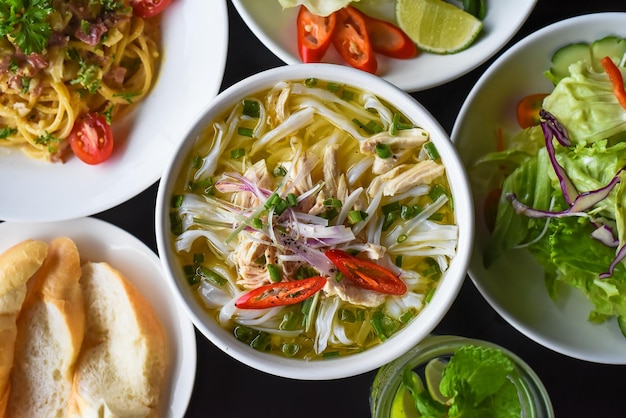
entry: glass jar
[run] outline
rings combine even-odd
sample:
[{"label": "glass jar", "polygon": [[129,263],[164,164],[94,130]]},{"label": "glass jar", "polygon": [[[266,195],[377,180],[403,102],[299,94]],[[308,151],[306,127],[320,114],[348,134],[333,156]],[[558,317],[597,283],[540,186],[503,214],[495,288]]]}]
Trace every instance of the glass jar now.
[{"label": "glass jar", "polygon": [[390,418],[393,400],[401,385],[403,371],[407,366],[416,371],[425,366],[430,360],[438,357],[447,359],[452,356],[457,348],[467,345],[481,346],[497,349],[504,353],[513,363],[517,373],[509,378],[517,388],[522,410],[522,418],[554,418],[554,411],[548,393],[537,375],[523,360],[513,353],[495,344],[485,341],[456,336],[439,335],[441,336],[429,336],[412,349],[400,357],[379,369],[373,381],[370,397],[370,408],[372,418]]}]

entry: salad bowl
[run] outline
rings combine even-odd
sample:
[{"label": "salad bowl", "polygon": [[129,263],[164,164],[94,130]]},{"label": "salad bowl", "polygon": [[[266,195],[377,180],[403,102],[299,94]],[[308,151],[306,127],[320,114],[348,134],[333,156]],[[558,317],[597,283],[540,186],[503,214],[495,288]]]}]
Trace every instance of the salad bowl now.
[{"label": "salad bowl", "polygon": [[[432,331],[449,309],[465,279],[473,232],[472,200],[464,169],[446,133],[432,116],[407,93],[379,77],[347,67],[329,64],[300,64],[277,67],[251,76],[231,86],[206,105],[183,139],[163,176],[158,190],[155,223],[158,250],[172,290],[200,332],[217,347],[244,364],[269,374],[301,380],[324,380],[348,377],[374,370],[408,350]],[[328,286],[309,294],[305,284],[339,282],[328,263],[329,253],[346,260],[335,244],[320,243],[327,239],[320,235],[305,242],[301,241],[305,231],[314,230],[325,234],[331,230],[310,224],[282,224],[290,219],[303,219],[307,222],[320,221],[319,217],[300,212],[302,200],[307,192],[297,191],[290,196],[280,188],[303,176],[316,176],[314,172],[306,173],[294,161],[273,169],[272,155],[284,155],[300,149],[313,161],[323,164],[317,155],[320,151],[302,139],[316,130],[284,131],[280,139],[270,144],[265,142],[269,134],[255,135],[253,129],[221,127],[219,132],[234,132],[222,153],[216,154],[212,144],[222,144],[221,134],[207,141],[205,133],[223,121],[254,121],[252,100],[267,104],[257,114],[266,114],[263,120],[274,119],[274,97],[283,102],[289,91],[296,92],[289,102],[306,103],[301,109],[285,111],[292,122],[309,113],[330,114],[336,122],[345,117],[334,111],[320,110],[313,94],[320,94],[330,103],[360,102],[362,96],[390,104],[416,125],[427,131],[443,165],[453,201],[454,221],[458,228],[455,253],[437,281],[432,293],[406,325],[382,340],[357,349],[344,347],[355,342],[334,342],[320,333],[311,338],[307,323],[336,324],[339,319],[337,306],[347,307],[365,327],[388,305],[351,307],[342,303],[326,311]],[[194,195],[196,173],[212,164],[233,170],[247,163],[249,157],[256,171],[242,170],[241,174],[216,169],[205,195]],[[232,203],[214,205],[228,196],[229,190],[255,194],[254,218],[247,218],[247,211],[231,216]],[[240,257],[243,241],[254,238],[247,246],[265,245],[278,251],[278,255],[252,256],[254,270]],[[249,177],[264,166],[268,166],[270,175],[262,177],[279,183],[275,190]],[[325,141],[355,130],[349,117],[340,130],[319,140]],[[304,260],[305,276],[299,276],[301,269],[287,271],[287,262]],[[295,299],[293,305],[277,294],[275,304],[263,302],[283,290]],[[284,195],[288,204],[280,215],[272,197]],[[257,271],[265,284],[251,284],[250,271]],[[379,211],[368,211],[356,222],[378,218]],[[252,111],[239,119],[235,118],[238,106]],[[344,234],[346,223],[340,222],[331,231]],[[334,94],[343,90],[350,99],[338,99]],[[303,282],[301,290],[291,293],[289,288]],[[300,318],[291,326],[283,320]],[[236,191],[241,180],[246,190]],[[316,349],[327,343],[333,349]],[[261,167],[254,159],[261,154]],[[411,237],[405,236],[398,241],[410,241]],[[222,255],[215,257],[213,247]],[[252,293],[264,288],[264,294]],[[311,311],[309,303],[319,307]],[[279,321],[285,327],[274,328]],[[293,167],[280,172],[279,167]],[[249,190],[245,184],[256,184]],[[244,135],[252,135],[250,143]],[[186,237],[194,240],[190,246]],[[315,340],[314,352],[310,345]]]},{"label": "salad bowl", "polygon": [[[603,100],[586,103],[567,102],[563,83],[573,79],[555,77],[558,67],[577,75],[579,81],[586,77],[604,81],[609,94],[601,93],[608,103],[617,103],[609,79],[597,60],[595,70],[587,64],[568,65],[560,60],[578,61],[569,54],[575,48],[603,55],[607,52],[597,45],[621,45],[621,38],[626,37],[626,13],[599,13],[575,17],[552,24],[524,38],[500,56],[484,73],[471,91],[461,109],[452,131],[452,139],[461,154],[469,174],[474,194],[476,231],[473,256],[469,268],[469,275],[480,292],[496,311],[517,330],[543,346],[573,358],[605,364],[626,364],[626,340],[618,323],[620,301],[626,296],[620,292],[612,294],[609,289],[614,282],[619,288],[618,271],[623,268],[615,257],[615,271],[609,265],[618,248],[608,250],[608,261],[592,276],[586,276],[585,293],[570,285],[569,280],[582,274],[573,271],[559,276],[547,275],[535,256],[539,243],[559,220],[544,213],[532,221],[545,227],[545,231],[499,257],[494,257],[494,221],[493,190],[499,189],[480,171],[483,163],[498,151],[509,152],[512,143],[528,147],[532,140],[520,141],[522,129],[517,117],[519,102],[533,94],[550,95],[537,101],[538,107],[552,110],[562,122],[572,142],[583,136],[569,117],[575,115],[589,115],[602,104]],[[572,252],[567,265],[578,264],[581,272],[590,268],[600,260],[593,251],[598,240],[588,241],[584,246],[574,240],[563,239],[560,248],[555,244],[552,254]],[[568,199],[559,187],[559,180],[569,177],[561,171],[561,154],[557,154],[557,161],[545,170],[555,188],[545,190],[539,199]],[[606,165],[606,171],[596,186],[584,188],[578,183],[581,192],[593,192],[604,180],[609,183],[616,173],[612,166]],[[515,196],[503,192],[497,201],[499,220],[506,200],[515,201]],[[611,300],[617,307],[612,316],[601,310],[601,300]],[[547,142],[539,127],[534,125],[541,144],[554,144],[558,152],[565,150],[557,141]],[[544,128],[553,133],[549,124],[552,113],[541,113]],[[585,159],[585,170],[593,171],[594,159]],[[542,145],[537,148],[546,155],[554,155],[554,149],[548,150]],[[591,132],[589,138],[602,138],[613,135]],[[590,87],[587,91],[588,100],[599,97]],[[539,196],[541,187],[531,187],[529,193]],[[613,108],[618,115],[624,114],[618,103]],[[579,222],[594,213],[587,210]],[[593,126],[591,119],[582,119],[586,125]],[[524,219],[522,215],[514,215],[513,220]],[[502,159],[500,168],[511,161]],[[540,155],[538,150],[528,152],[532,155]],[[554,213],[548,207],[542,207],[546,212]],[[590,148],[592,140],[588,138],[586,145]],[[512,239],[512,232],[502,239]],[[565,172],[571,172],[573,166],[569,165]],[[575,219],[566,216],[557,219]]]}]

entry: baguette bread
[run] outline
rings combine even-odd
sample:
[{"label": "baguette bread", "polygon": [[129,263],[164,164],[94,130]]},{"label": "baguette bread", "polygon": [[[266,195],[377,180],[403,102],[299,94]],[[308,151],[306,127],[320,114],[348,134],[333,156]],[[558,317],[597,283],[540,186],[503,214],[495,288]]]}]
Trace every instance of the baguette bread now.
[{"label": "baguette bread", "polygon": [[28,281],[42,265],[47,254],[48,246],[46,242],[35,240],[26,240],[13,246],[0,255],[0,417],[4,416],[9,396],[11,370],[14,363],[15,343],[17,336],[17,319],[26,295]]},{"label": "baguette bread", "polygon": [[47,255],[41,267],[28,283],[28,291],[17,321],[18,328],[14,364],[11,374],[11,388],[6,413],[6,418],[31,417],[65,417],[73,379],[74,367],[83,340],[85,319],[83,297],[79,282],[81,273],[80,258],[77,247],[70,238],[61,237],[53,240],[50,244]]},{"label": "baguette bread", "polygon": [[83,265],[81,281],[86,309],[86,324],[85,337],[75,372],[69,408],[69,417],[153,417],[158,415],[157,407],[165,374],[167,359],[165,334],[151,307],[133,285],[119,272],[106,263],[87,262]]}]

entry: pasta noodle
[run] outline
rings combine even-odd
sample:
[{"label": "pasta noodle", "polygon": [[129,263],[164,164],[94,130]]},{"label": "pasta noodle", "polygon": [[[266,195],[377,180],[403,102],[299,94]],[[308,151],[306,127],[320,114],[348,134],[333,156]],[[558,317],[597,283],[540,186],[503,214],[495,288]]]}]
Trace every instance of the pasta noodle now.
[{"label": "pasta noodle", "polygon": [[81,3],[74,2],[53,2],[54,8],[48,17],[52,31],[45,50],[40,53],[24,54],[8,35],[0,40],[0,146],[18,148],[34,158],[49,161],[63,161],[67,155],[68,145],[67,139],[77,119],[90,112],[104,114],[109,123],[127,113],[147,95],[154,81],[159,55],[159,18],[147,19],[134,15],[132,9],[121,2],[115,4],[116,9],[104,7],[105,1],[88,11],[76,7]]}]

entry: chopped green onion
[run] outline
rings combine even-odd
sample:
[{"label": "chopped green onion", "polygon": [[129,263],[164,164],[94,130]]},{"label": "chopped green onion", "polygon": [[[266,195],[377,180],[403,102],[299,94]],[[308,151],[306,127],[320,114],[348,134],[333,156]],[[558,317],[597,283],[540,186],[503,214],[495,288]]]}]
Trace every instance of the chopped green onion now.
[{"label": "chopped green onion", "polygon": [[402,255],[397,255],[395,259],[395,265],[398,267],[402,267],[403,257]]},{"label": "chopped green onion", "polygon": [[223,286],[228,282],[227,279],[210,269],[203,266],[199,266],[196,270],[196,274],[197,274],[202,278],[217,286]]},{"label": "chopped green onion", "polygon": [[315,87],[317,84],[317,79],[315,78],[306,78],[304,82],[305,86],[310,87]]},{"label": "chopped green onion", "polygon": [[341,200],[334,198],[328,198],[323,201],[323,205],[327,207],[334,207],[338,208],[342,207],[342,203]]},{"label": "chopped green onion", "polygon": [[413,126],[409,124],[407,124],[400,122],[400,115],[396,112],[393,117],[393,120],[390,126],[390,130],[389,131],[390,135],[395,136],[397,135],[397,131],[400,130],[404,130],[413,128]]},{"label": "chopped green onion", "polygon": [[206,193],[208,193],[213,190],[212,189],[214,184],[212,177],[208,177],[204,179],[197,182],[192,182],[189,184],[189,188],[193,191],[198,190],[202,190]]},{"label": "chopped green onion", "polygon": [[178,195],[173,195],[171,199],[171,207],[174,208],[179,208],[183,205],[182,204],[184,197],[183,195],[177,194]]},{"label": "chopped green onion", "polygon": [[247,116],[255,118],[259,118],[260,116],[260,106],[258,101],[254,100],[244,100],[243,103],[243,109],[242,113]]},{"label": "chopped green onion", "polygon": [[338,271],[335,277],[335,281],[339,283],[343,281],[344,277],[342,272],[340,271]]},{"label": "chopped green onion", "polygon": [[205,257],[204,253],[194,253],[193,256],[193,260],[194,264],[199,264],[204,262]]},{"label": "chopped green onion", "polygon": [[429,142],[423,145],[423,147],[427,154],[431,160],[436,160],[440,158],[440,156],[437,149],[434,144],[435,143]]},{"label": "chopped green onion", "polygon": [[435,184],[431,189],[428,194],[430,198],[434,201],[438,199],[441,195],[445,195],[447,194],[444,187],[443,186],[439,184]]},{"label": "chopped green onion", "polygon": [[338,83],[334,83],[330,82],[327,84],[327,88],[329,91],[336,92],[339,90],[340,85]]},{"label": "chopped green onion", "polygon": [[300,348],[299,344],[293,343],[283,343],[281,346],[281,351],[284,355],[288,357],[292,357],[296,355]]},{"label": "chopped green onion", "polygon": [[411,311],[407,311],[401,315],[399,319],[401,323],[405,324],[409,322],[413,317],[414,316],[412,312]]},{"label": "chopped green onion", "polygon": [[240,325],[234,328],[233,333],[236,339],[247,344],[250,344],[254,338],[258,335],[258,331],[255,330],[249,327]]},{"label": "chopped green onion", "polygon": [[411,219],[418,215],[422,210],[422,208],[417,205],[410,206],[404,205],[402,205],[400,213],[401,219],[406,220]]},{"label": "chopped green onion", "polygon": [[263,221],[259,218],[253,218],[252,221],[252,226],[257,229],[262,229],[263,225]]},{"label": "chopped green onion", "polygon": [[405,241],[409,237],[405,234],[400,234],[402,235],[399,235],[397,239],[397,243],[401,243]]},{"label": "chopped green onion", "polygon": [[397,202],[392,202],[381,207],[382,212],[385,216],[391,213],[396,212],[401,210],[401,205]]},{"label": "chopped green onion", "polygon": [[359,322],[363,322],[364,321],[366,317],[366,313],[365,309],[357,308],[355,311],[356,320]]},{"label": "chopped green onion", "polygon": [[202,166],[203,160],[203,158],[199,156],[195,156],[192,160],[191,165],[193,169],[198,169]]},{"label": "chopped green onion", "polygon": [[239,148],[231,150],[230,154],[232,159],[239,159],[245,155],[245,149],[243,148]]},{"label": "chopped green onion", "polygon": [[297,280],[306,279],[304,278],[314,277],[318,275],[318,273],[314,268],[306,266],[300,266],[296,271],[294,278]]},{"label": "chopped green onion", "polygon": [[322,356],[322,357],[326,359],[329,358],[335,358],[340,356],[339,352],[337,351],[334,351],[330,352],[324,352]]},{"label": "chopped green onion", "polygon": [[442,221],[444,217],[444,214],[439,212],[437,213],[435,213],[430,216],[429,219],[430,220],[438,222],[438,221]]},{"label": "chopped green onion", "polygon": [[277,192],[273,192],[268,198],[265,203],[264,206],[266,209],[269,209],[273,207],[277,203],[279,199],[281,199]]},{"label": "chopped green onion", "polygon": [[239,127],[237,132],[238,132],[239,135],[249,137],[253,137],[254,134],[252,129],[244,127]]},{"label": "chopped green onion", "polygon": [[253,340],[250,344],[251,347],[259,351],[266,351],[268,350],[270,346],[271,338],[269,334],[265,332],[259,332],[259,333]]},{"label": "chopped green onion", "polygon": [[424,299],[424,303],[429,303],[434,295],[435,291],[435,288],[431,288],[427,293]]},{"label": "chopped green onion", "polygon": [[279,266],[278,266],[274,264],[267,264],[267,270],[269,274],[270,278],[271,281],[275,283],[281,281],[282,279],[282,272]]},{"label": "chopped green onion", "polygon": [[291,331],[295,330],[299,328],[301,324],[302,318],[303,317],[301,313],[293,310],[290,310],[284,315],[279,327],[280,330],[286,330]]},{"label": "chopped green onion", "polygon": [[372,133],[378,133],[382,132],[382,126],[377,123],[378,122],[371,120],[373,121],[369,121],[366,126]]},{"label": "chopped green onion", "polygon": [[348,222],[352,225],[364,220],[364,218],[366,218],[368,214],[365,212],[358,210],[351,210],[348,214],[347,216]]},{"label": "chopped green onion", "polygon": [[294,193],[290,193],[286,196],[286,200],[289,206],[292,207],[296,206],[297,204],[297,198],[295,194]]},{"label": "chopped green onion", "polygon": [[386,340],[398,330],[400,326],[399,322],[392,318],[386,315],[380,311],[375,311],[370,322],[375,333],[382,342]]},{"label": "chopped green onion", "polygon": [[196,285],[200,280],[200,278],[195,272],[196,267],[193,265],[186,265],[184,266],[183,267],[183,271],[189,285],[192,286]]},{"label": "chopped green onion", "polygon": [[339,321],[347,323],[354,323],[356,322],[356,318],[355,314],[351,310],[344,308],[343,308],[339,310],[338,315]]},{"label": "chopped green onion", "polygon": [[170,229],[173,234],[177,236],[181,234],[182,234],[182,221],[176,212],[171,212],[170,215]]},{"label": "chopped green onion", "polygon": [[281,166],[277,166],[273,171],[272,173],[274,177],[283,177],[287,174],[287,170],[283,167]]},{"label": "chopped green onion", "polygon": [[349,101],[353,100],[354,96],[354,92],[344,89],[342,92],[342,99]]},{"label": "chopped green onion", "polygon": [[386,159],[392,156],[392,153],[389,144],[380,143],[376,143],[375,149],[376,153],[379,158]]}]

